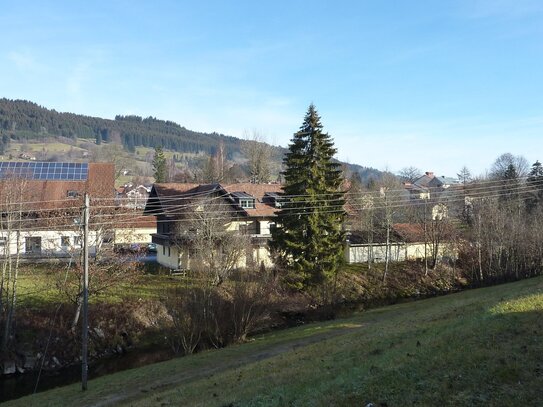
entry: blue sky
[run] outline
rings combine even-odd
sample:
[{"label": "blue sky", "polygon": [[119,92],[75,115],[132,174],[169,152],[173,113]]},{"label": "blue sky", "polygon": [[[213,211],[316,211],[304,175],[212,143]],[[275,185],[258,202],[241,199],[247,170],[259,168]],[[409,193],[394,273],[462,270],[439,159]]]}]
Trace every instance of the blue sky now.
[{"label": "blue sky", "polygon": [[218,1],[196,2],[181,1],[3,2],[0,17],[0,97],[26,99],[56,110],[112,118],[117,114],[138,114],[176,121],[187,128],[242,137],[245,131],[259,130],[269,142],[286,146],[302,120],[309,103],[316,103],[326,130],[334,137],[340,159],[367,166],[395,171],[411,165],[443,175],[453,175],[465,164],[475,173],[483,173],[500,153],[522,154],[531,162],[543,159],[543,4],[540,0],[393,1],[288,1],[269,2],[247,1]]}]

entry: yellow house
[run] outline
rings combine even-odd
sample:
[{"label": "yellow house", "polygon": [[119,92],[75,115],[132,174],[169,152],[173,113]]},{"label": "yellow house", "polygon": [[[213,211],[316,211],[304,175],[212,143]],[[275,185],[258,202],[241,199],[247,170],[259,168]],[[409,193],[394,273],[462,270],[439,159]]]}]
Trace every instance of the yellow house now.
[{"label": "yellow house", "polygon": [[272,230],[275,226],[275,215],[280,206],[279,194],[282,187],[278,184],[262,184],[242,183],[226,185],[210,184],[165,183],[154,185],[152,189],[144,211],[144,215],[153,215],[157,217],[157,228],[151,236],[153,242],[157,247],[157,263],[174,270],[185,270],[194,267],[195,255],[197,247],[201,253],[204,247],[212,258],[215,254],[215,248],[208,246],[201,236],[211,233],[221,234],[220,238],[243,252],[235,258],[237,268],[252,265],[270,267],[272,262],[268,246]]}]

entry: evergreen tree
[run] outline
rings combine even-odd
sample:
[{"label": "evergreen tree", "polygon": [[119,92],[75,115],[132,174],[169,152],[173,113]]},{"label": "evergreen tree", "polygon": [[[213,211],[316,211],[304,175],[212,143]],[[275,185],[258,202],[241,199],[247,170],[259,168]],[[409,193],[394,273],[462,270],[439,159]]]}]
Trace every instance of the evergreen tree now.
[{"label": "evergreen tree", "polygon": [[294,135],[284,160],[283,208],[278,214],[278,226],[273,232],[272,246],[279,259],[289,272],[288,277],[290,283],[299,289],[324,283],[334,276],[343,258],[344,235],[342,227],[345,214],[343,210],[344,194],[341,190],[342,181],[340,164],[333,162],[333,157],[336,152],[331,137],[322,131],[322,125],[315,107],[312,103],[307,111],[302,127]]},{"label": "evergreen tree", "polygon": [[520,183],[518,177],[518,173],[516,167],[511,162],[506,168],[504,172],[502,177],[503,183],[501,197],[502,201],[509,201],[513,199],[518,197],[518,187]]},{"label": "evergreen tree", "polygon": [[166,164],[166,160],[163,152],[162,147],[155,147],[155,152],[153,160],[153,166],[155,182],[160,183],[166,182],[167,170]]},{"label": "evergreen tree", "polygon": [[528,187],[528,192],[525,200],[528,211],[532,211],[534,209],[543,202],[543,166],[538,160],[533,164],[526,181]]}]

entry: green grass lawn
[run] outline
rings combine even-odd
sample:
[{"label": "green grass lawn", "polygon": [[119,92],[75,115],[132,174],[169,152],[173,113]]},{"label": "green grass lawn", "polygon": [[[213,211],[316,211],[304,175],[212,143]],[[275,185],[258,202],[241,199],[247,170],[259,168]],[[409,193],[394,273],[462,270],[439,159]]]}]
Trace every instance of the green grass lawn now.
[{"label": "green grass lawn", "polygon": [[[56,286],[56,282],[64,279],[66,271],[66,265],[61,264],[57,265],[38,265],[22,266],[19,274],[18,285],[18,301],[19,307],[35,307],[65,302],[66,298],[60,293]],[[158,299],[168,289],[177,286],[182,286],[186,284],[186,280],[178,276],[143,274],[134,282],[127,283],[111,288],[102,295],[90,297],[90,302],[106,302],[112,304],[127,300],[150,299]]]},{"label": "green grass lawn", "polygon": [[5,405],[43,406],[80,405],[116,405],[259,406],[297,405],[302,406],[363,406],[372,401],[376,406],[437,405],[466,406],[533,406],[543,405],[543,277],[520,282],[371,310],[347,319],[313,324],[259,336],[249,343],[186,357],[123,372],[90,381],[88,391],[82,394],[78,385],[68,386],[10,402]]}]

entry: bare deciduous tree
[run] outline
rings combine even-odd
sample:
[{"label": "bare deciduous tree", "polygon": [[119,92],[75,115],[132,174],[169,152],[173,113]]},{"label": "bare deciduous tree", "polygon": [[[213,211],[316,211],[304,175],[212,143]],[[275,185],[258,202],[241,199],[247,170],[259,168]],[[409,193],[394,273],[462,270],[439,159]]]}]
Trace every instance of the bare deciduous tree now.
[{"label": "bare deciduous tree", "polygon": [[464,165],[457,174],[458,180],[464,185],[472,181],[472,175],[469,169]]},{"label": "bare deciduous tree", "polygon": [[385,173],[378,183],[380,192],[378,201],[378,205],[381,209],[380,212],[380,216],[382,224],[385,229],[386,238],[385,259],[385,268],[382,281],[385,283],[389,268],[391,249],[391,233],[394,220],[399,208],[398,203],[403,195],[399,181],[396,177],[386,171]]},{"label": "bare deciduous tree", "polygon": [[504,153],[495,160],[491,168],[490,173],[491,178],[496,179],[502,179],[506,178],[506,174],[512,167],[518,177],[523,177],[527,175],[529,169],[529,165],[528,161],[524,157],[520,155],[516,156],[510,153]]},{"label": "bare deciduous tree", "polygon": [[[114,212],[109,208],[94,208],[91,205],[90,220],[89,245],[95,248],[89,259],[89,279],[88,292],[90,297],[104,294],[121,284],[128,284],[136,280],[142,272],[136,263],[137,253],[119,253],[115,250],[113,239],[115,228],[122,225],[114,219],[119,213]],[[71,326],[72,331],[77,325],[79,320],[83,302],[83,253],[81,244],[74,244],[67,249],[72,259],[65,274],[58,274],[55,284],[60,293],[64,295],[74,306],[74,315]],[[78,228],[78,242],[83,242],[83,229]],[[73,219],[79,218],[82,214],[74,212],[72,215]],[[51,227],[55,226],[54,220],[51,220]]]},{"label": "bare deciduous tree", "polygon": [[270,181],[271,171],[270,172],[271,150],[271,146],[267,144],[265,139],[262,134],[255,130],[251,132],[245,131],[244,136],[245,140],[243,144],[243,152],[247,158],[250,175],[250,179],[252,183],[265,183]]},{"label": "bare deciduous tree", "polygon": [[177,223],[177,231],[178,245],[180,249],[188,250],[190,257],[190,269],[201,272],[211,280],[213,285],[220,285],[240,264],[244,257],[249,246],[248,236],[239,232],[234,209],[221,197],[205,198],[194,200],[191,205],[191,209],[186,212],[184,219]]},{"label": "bare deciduous tree", "polygon": [[24,226],[25,208],[26,210],[24,195],[27,181],[23,178],[13,176],[0,180],[0,244],[0,265],[1,269],[0,292],[0,324],[3,328],[0,340],[0,351],[5,351],[8,347],[12,337],[17,299],[17,288],[20,260],[23,246],[21,232]]},{"label": "bare deciduous tree", "polygon": [[402,168],[398,174],[398,175],[402,181],[407,182],[413,182],[417,179],[422,175],[422,171],[420,169],[413,166],[408,166],[410,167],[406,167]]}]

